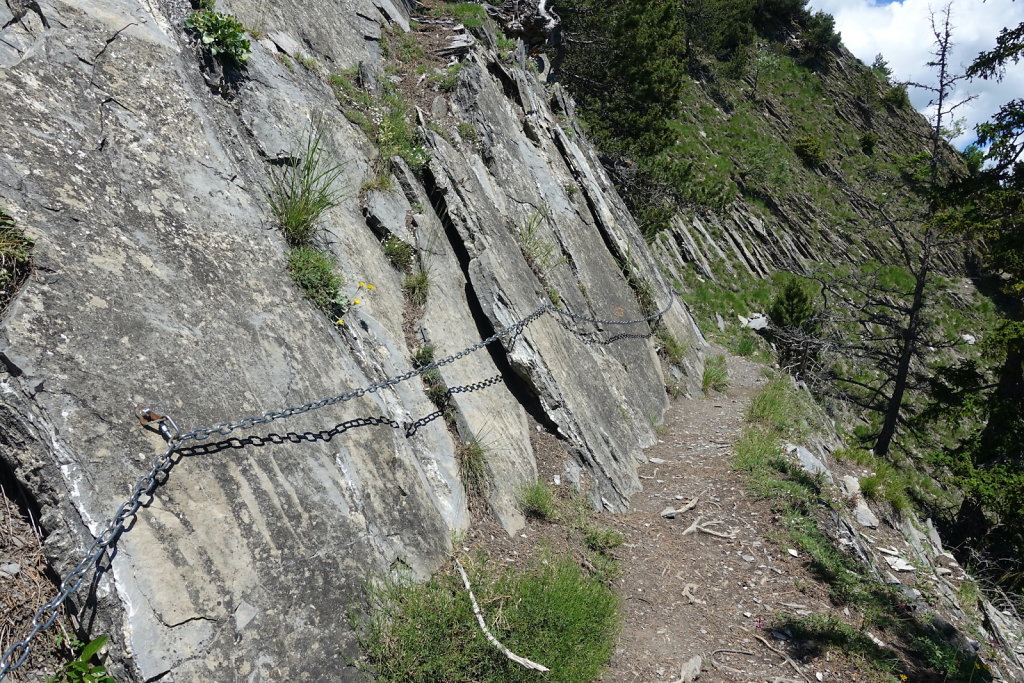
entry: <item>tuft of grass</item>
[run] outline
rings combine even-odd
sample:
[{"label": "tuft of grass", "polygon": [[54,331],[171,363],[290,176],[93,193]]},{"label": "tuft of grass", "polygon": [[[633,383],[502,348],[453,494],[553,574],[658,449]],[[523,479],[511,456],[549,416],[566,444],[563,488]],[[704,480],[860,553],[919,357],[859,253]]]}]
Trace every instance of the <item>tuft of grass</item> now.
[{"label": "tuft of grass", "polygon": [[586,532],[583,541],[585,546],[591,550],[601,553],[615,548],[621,546],[626,538],[620,532],[604,527],[593,527]]},{"label": "tuft of grass", "polygon": [[896,512],[904,512],[912,506],[907,493],[907,482],[904,476],[890,463],[877,459],[873,465],[874,473],[860,480],[861,491],[866,498],[876,501],[883,501],[889,503]]},{"label": "tuft of grass", "polygon": [[[612,653],[619,622],[619,601],[613,591],[599,581],[585,575],[571,559],[547,559],[524,570],[496,567],[482,559],[466,564],[472,588],[485,619],[496,638],[515,653],[552,668],[543,679],[565,683],[581,683],[597,679]],[[449,569],[418,585],[402,578],[380,581],[368,589],[372,613],[361,630],[360,641],[368,669],[383,683],[415,681],[460,681],[525,682],[537,680],[537,674],[510,661],[485,638],[476,621],[467,592],[457,574]]]},{"label": "tuft of grass", "polygon": [[320,70],[320,63],[313,57],[303,53],[295,56],[295,61],[296,61],[308,70],[316,72]]},{"label": "tuft of grass", "polygon": [[523,511],[526,515],[535,517],[540,519],[552,521],[558,518],[558,513],[553,492],[549,485],[542,481],[538,481],[523,488],[520,495],[520,503]]},{"label": "tuft of grass", "polygon": [[310,301],[329,316],[339,317],[347,311],[348,303],[340,292],[342,281],[334,272],[334,260],[311,246],[297,246],[288,251],[287,267],[292,280]]},{"label": "tuft of grass", "polygon": [[31,268],[31,251],[33,247],[33,243],[17,225],[11,216],[0,209],[0,312],[4,309],[27,277]]},{"label": "tuft of grass", "polygon": [[715,355],[707,360],[702,376],[701,385],[703,392],[707,395],[714,391],[721,392],[727,389],[729,385],[729,376],[726,358],[722,355]]},{"label": "tuft of grass", "polygon": [[342,167],[325,158],[324,141],[324,125],[322,119],[314,118],[304,138],[302,148],[296,161],[271,171],[271,182],[268,198],[272,211],[290,246],[311,245],[317,232],[317,223],[324,213],[338,204],[344,196],[334,185],[342,172]]},{"label": "tuft of grass", "polygon": [[400,239],[394,236],[390,236],[381,242],[382,249],[385,256],[392,265],[399,271],[408,272],[412,266],[416,252],[412,246]]},{"label": "tuft of grass", "polygon": [[426,304],[429,287],[429,276],[425,270],[419,270],[406,276],[403,281],[403,290],[411,303],[418,306]]},{"label": "tuft of grass", "polygon": [[401,62],[408,63],[425,57],[425,53],[416,37],[412,33],[400,35],[391,42],[391,53]]},{"label": "tuft of grass", "polygon": [[489,473],[487,467],[487,448],[478,437],[474,436],[461,445],[457,453],[461,480],[467,493],[482,495],[486,493],[489,483]]},{"label": "tuft of grass", "polygon": [[547,216],[544,212],[538,211],[531,216],[524,227],[518,230],[519,246],[527,263],[539,278],[544,279],[549,271],[569,260],[564,257],[558,259],[554,258],[558,253],[558,245],[542,237],[540,231],[542,225]]}]

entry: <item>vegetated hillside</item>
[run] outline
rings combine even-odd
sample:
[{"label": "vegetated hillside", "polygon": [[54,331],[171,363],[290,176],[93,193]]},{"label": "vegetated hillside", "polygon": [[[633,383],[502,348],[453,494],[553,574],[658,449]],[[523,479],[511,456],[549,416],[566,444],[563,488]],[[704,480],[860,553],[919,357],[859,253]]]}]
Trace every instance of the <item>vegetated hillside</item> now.
[{"label": "vegetated hillside", "polygon": [[[782,363],[832,405],[852,446],[874,448],[885,484],[874,491],[902,509],[912,500],[934,517],[962,557],[1005,586],[1020,587],[1022,552],[1020,498],[1024,486],[1019,439],[1024,391],[1021,340],[1020,272],[1014,245],[1020,222],[1020,102],[1011,102],[983,132],[991,168],[984,171],[979,149],[961,156],[943,140],[955,125],[950,91],[960,76],[947,60],[949,40],[956,40],[946,11],[936,13],[934,39],[936,100],[943,102],[930,122],[911,109],[903,86],[891,82],[883,59],[867,67],[843,49],[831,16],[806,10],[803,0],[697,0],[682,7],[658,0],[634,0],[603,7],[590,0],[566,0],[557,5],[566,23],[567,46],[560,77],[580,99],[582,115],[667,272],[693,305],[706,331],[738,350],[756,352],[759,340],[736,323],[737,316],[769,312],[775,329],[768,334]],[[1020,55],[1020,26],[1000,33],[1000,47],[977,60],[970,73],[988,78]],[[594,60],[602,52],[615,58]]]},{"label": "vegetated hillside", "polygon": [[[564,482],[577,482],[593,505],[620,510],[639,487],[636,466],[673,391],[697,391],[705,343],[681,301],[667,287],[634,221],[575,123],[570,98],[541,84],[515,41],[497,35],[479,5],[445,4],[425,14],[413,37],[407,6],[388,0],[284,4],[253,0],[194,3],[85,0],[0,9],[0,127],[8,142],[0,153],[2,227],[17,226],[15,266],[3,287],[21,285],[0,326],[3,402],[0,408],[1,473],[46,534],[46,551],[58,576],[87,560],[67,586],[84,635],[110,634],[110,666],[120,680],[351,679],[362,675],[345,663],[358,649],[347,611],[362,604],[365,574],[405,569],[422,579],[448,558],[453,538],[478,514],[493,514],[509,533],[523,526],[519,493],[536,479],[535,439],[550,437]],[[24,604],[0,649],[28,632],[34,605]],[[29,244],[34,269],[24,281]]]},{"label": "vegetated hillside", "polygon": [[[705,278],[738,270],[764,277],[781,268],[797,269],[815,261],[841,259],[856,261],[889,255],[891,245],[867,235],[890,217],[922,206],[922,198],[909,189],[928,157],[929,124],[909,104],[904,86],[890,82],[884,63],[867,68],[834,40],[830,23],[801,9],[803,3],[774,0],[756,5],[738,0],[706,0],[692,4],[705,14],[700,22],[682,12],[664,17],[658,48],[646,47],[652,37],[622,17],[581,0],[560,5],[569,39],[562,79],[579,98],[589,127],[610,157],[617,180],[644,221],[645,233],[663,247],[669,268],[680,259]],[[591,58],[610,41],[622,42],[629,35],[633,62],[621,68],[594,66]],[[606,116],[606,108],[660,110],[661,120],[636,115]],[[638,11],[633,5],[662,6],[668,3],[623,3],[622,14]],[[634,82],[645,77],[659,86],[645,89]],[[623,89],[622,102],[605,91]],[[954,163],[952,150],[943,150],[944,160]]]}]

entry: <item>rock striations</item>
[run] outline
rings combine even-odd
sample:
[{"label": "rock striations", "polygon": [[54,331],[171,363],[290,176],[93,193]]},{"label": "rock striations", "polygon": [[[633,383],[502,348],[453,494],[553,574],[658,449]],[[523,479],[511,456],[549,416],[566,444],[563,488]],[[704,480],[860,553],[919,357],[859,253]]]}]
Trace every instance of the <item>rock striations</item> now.
[{"label": "rock striations", "polygon": [[[418,376],[351,400],[222,437],[183,443],[172,470],[118,541],[113,559],[74,599],[98,632],[112,633],[114,669],[120,680],[347,680],[358,676],[346,663],[356,650],[346,612],[357,604],[365,575],[401,565],[423,577],[445,560],[453,535],[470,523],[468,498],[459,475],[458,442],[476,439],[487,446],[488,506],[511,533],[524,523],[514,501],[519,489],[537,476],[529,434],[536,424],[563,439],[568,472],[582,472],[594,504],[620,510],[639,485],[635,465],[666,405],[665,382],[695,386],[704,343],[683,305],[670,297],[656,263],[573,118],[572,104],[558,87],[545,87],[529,70],[502,60],[483,34],[465,54],[454,88],[417,116],[431,160],[415,174],[397,159],[389,189],[359,190],[373,171],[376,148],[363,131],[345,118],[324,75],[354,67],[383,80],[384,41],[410,27],[407,6],[391,0],[287,3],[237,0],[220,3],[256,35],[246,69],[216,69],[181,28],[190,8],[179,0],[48,0],[19,17],[0,5],[0,131],[0,200],[35,241],[34,272],[0,324],[0,463],[35,499],[56,571],[71,569],[165,443],[160,433],[140,427],[133,409],[140,404],[171,417],[185,430],[302,404],[406,373],[416,347],[432,343],[438,360],[473,345],[551,301],[577,315],[618,321],[645,317],[635,292],[647,292],[670,334],[691,349],[681,368],[662,368],[647,325],[596,324],[549,310],[524,329],[439,370],[449,389],[499,377],[501,381],[452,395],[450,419],[421,420],[437,411]],[[313,119],[322,121],[346,197],[320,224],[349,294],[363,281],[376,288],[336,326],[305,300],[287,276],[285,243],[268,209],[266,190],[273,165],[289,164]],[[403,274],[386,259],[380,243],[392,237],[414,246],[430,284],[425,306],[412,306],[403,297]]]}]

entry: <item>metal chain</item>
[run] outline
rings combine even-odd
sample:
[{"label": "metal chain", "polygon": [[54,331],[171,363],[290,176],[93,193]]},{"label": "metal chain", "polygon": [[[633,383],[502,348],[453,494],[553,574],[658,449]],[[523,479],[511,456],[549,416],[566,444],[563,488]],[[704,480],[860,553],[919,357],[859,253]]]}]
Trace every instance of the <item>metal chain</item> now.
[{"label": "metal chain", "polygon": [[[458,352],[409,371],[360,388],[278,411],[266,411],[259,416],[245,417],[235,422],[225,422],[206,427],[198,427],[182,434],[171,418],[162,417],[154,421],[167,440],[167,450],[153,459],[149,472],[137,480],[128,499],[122,504],[86,552],[84,558],[62,578],[57,595],[36,612],[32,620],[32,628],[26,636],[9,647],[0,657],[0,681],[26,661],[32,650],[31,642],[39,633],[49,628],[57,618],[61,607],[80,587],[89,571],[116,542],[125,529],[127,520],[135,515],[143,505],[141,498],[152,495],[159,482],[159,476],[167,474],[174,465],[174,453],[186,441],[203,441],[214,435],[228,436],[240,429],[248,430],[256,426],[362,397],[453,363],[505,337],[515,338],[531,323],[550,311],[573,319],[597,324],[620,325],[645,323],[663,316],[674,303],[674,290],[668,286],[669,301],[662,310],[646,317],[632,320],[607,320],[581,315],[550,304],[542,304],[522,319],[498,331],[489,337]],[[442,410],[405,425],[384,417],[361,419],[361,424],[385,424],[394,428],[404,428],[407,436],[442,415]],[[445,396],[478,390],[502,381],[499,375],[480,382],[448,389]],[[646,338],[651,335],[623,335],[616,336],[603,343],[625,338]]]}]

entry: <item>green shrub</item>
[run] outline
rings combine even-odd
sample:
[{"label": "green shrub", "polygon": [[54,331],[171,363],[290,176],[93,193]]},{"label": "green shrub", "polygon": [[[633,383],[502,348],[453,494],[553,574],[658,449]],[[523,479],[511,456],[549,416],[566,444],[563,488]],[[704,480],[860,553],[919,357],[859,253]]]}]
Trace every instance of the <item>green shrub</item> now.
[{"label": "green shrub", "polygon": [[840,35],[835,32],[835,21],[832,15],[818,11],[811,15],[807,20],[803,35],[807,50],[813,55],[819,57],[830,51],[836,50],[841,42]]},{"label": "green shrub", "polygon": [[425,270],[420,270],[406,276],[403,281],[403,290],[412,304],[420,306],[426,304],[429,287],[429,276]]},{"label": "green shrub", "polygon": [[911,105],[906,85],[895,85],[887,90],[882,97],[882,102],[892,109],[908,109]]},{"label": "green shrub", "polygon": [[11,216],[0,210],[0,312],[13,297],[19,287],[29,273],[31,265],[31,251],[34,246],[32,240],[26,237],[23,230],[18,227]]},{"label": "green shrub", "polygon": [[798,157],[807,164],[813,166],[817,166],[823,164],[825,160],[825,150],[823,142],[817,136],[811,135],[803,135],[796,138],[793,144],[793,148]]},{"label": "green shrub", "polygon": [[[613,591],[594,578],[587,577],[572,560],[568,558],[537,563],[525,571],[494,567],[481,560],[466,567],[475,597],[494,636],[514,653],[545,665],[552,670],[542,679],[567,683],[596,681],[611,655],[618,627],[618,600]],[[460,577],[450,570],[418,585],[402,579],[385,580],[369,589],[371,615],[359,638],[369,668],[382,683],[406,683],[410,681],[448,681],[533,682],[542,677],[507,659],[481,632]]]},{"label": "green shrub", "polygon": [[293,281],[310,301],[329,316],[340,318],[348,309],[350,303],[340,292],[342,281],[333,271],[334,262],[330,257],[309,246],[293,247],[288,254],[288,270]]},{"label": "green shrub", "polygon": [[412,267],[415,255],[415,251],[412,246],[395,236],[391,236],[381,242],[381,245],[385,256],[392,265],[399,271],[407,271]]},{"label": "green shrub", "polygon": [[869,156],[873,154],[876,145],[880,137],[874,131],[866,131],[859,137],[859,144],[863,153]]},{"label": "green shrub", "polygon": [[777,292],[768,311],[768,315],[774,326],[784,329],[794,329],[809,332],[813,331],[813,320],[817,313],[812,297],[807,288],[797,277],[787,279],[781,290]]},{"label": "green shrub", "polygon": [[317,223],[324,213],[338,204],[344,196],[334,185],[343,171],[342,166],[330,162],[325,156],[323,146],[324,127],[321,119],[314,119],[304,138],[303,147],[297,161],[272,170],[270,190],[267,196],[271,209],[289,243],[293,246],[311,245],[317,232]]},{"label": "green shrub", "polygon": [[701,385],[702,389],[706,395],[713,391],[721,392],[728,388],[729,384],[729,373],[726,358],[722,355],[716,355],[708,358],[703,371]]},{"label": "green shrub", "polygon": [[527,515],[546,520],[555,520],[558,516],[554,494],[551,488],[545,482],[539,481],[523,488],[520,497],[520,502],[523,512]]},{"label": "green shrub", "polygon": [[220,57],[242,66],[246,63],[251,54],[250,42],[246,37],[246,31],[242,24],[232,15],[205,10],[190,14],[184,21],[184,26],[198,35],[203,46],[215,58]]}]

